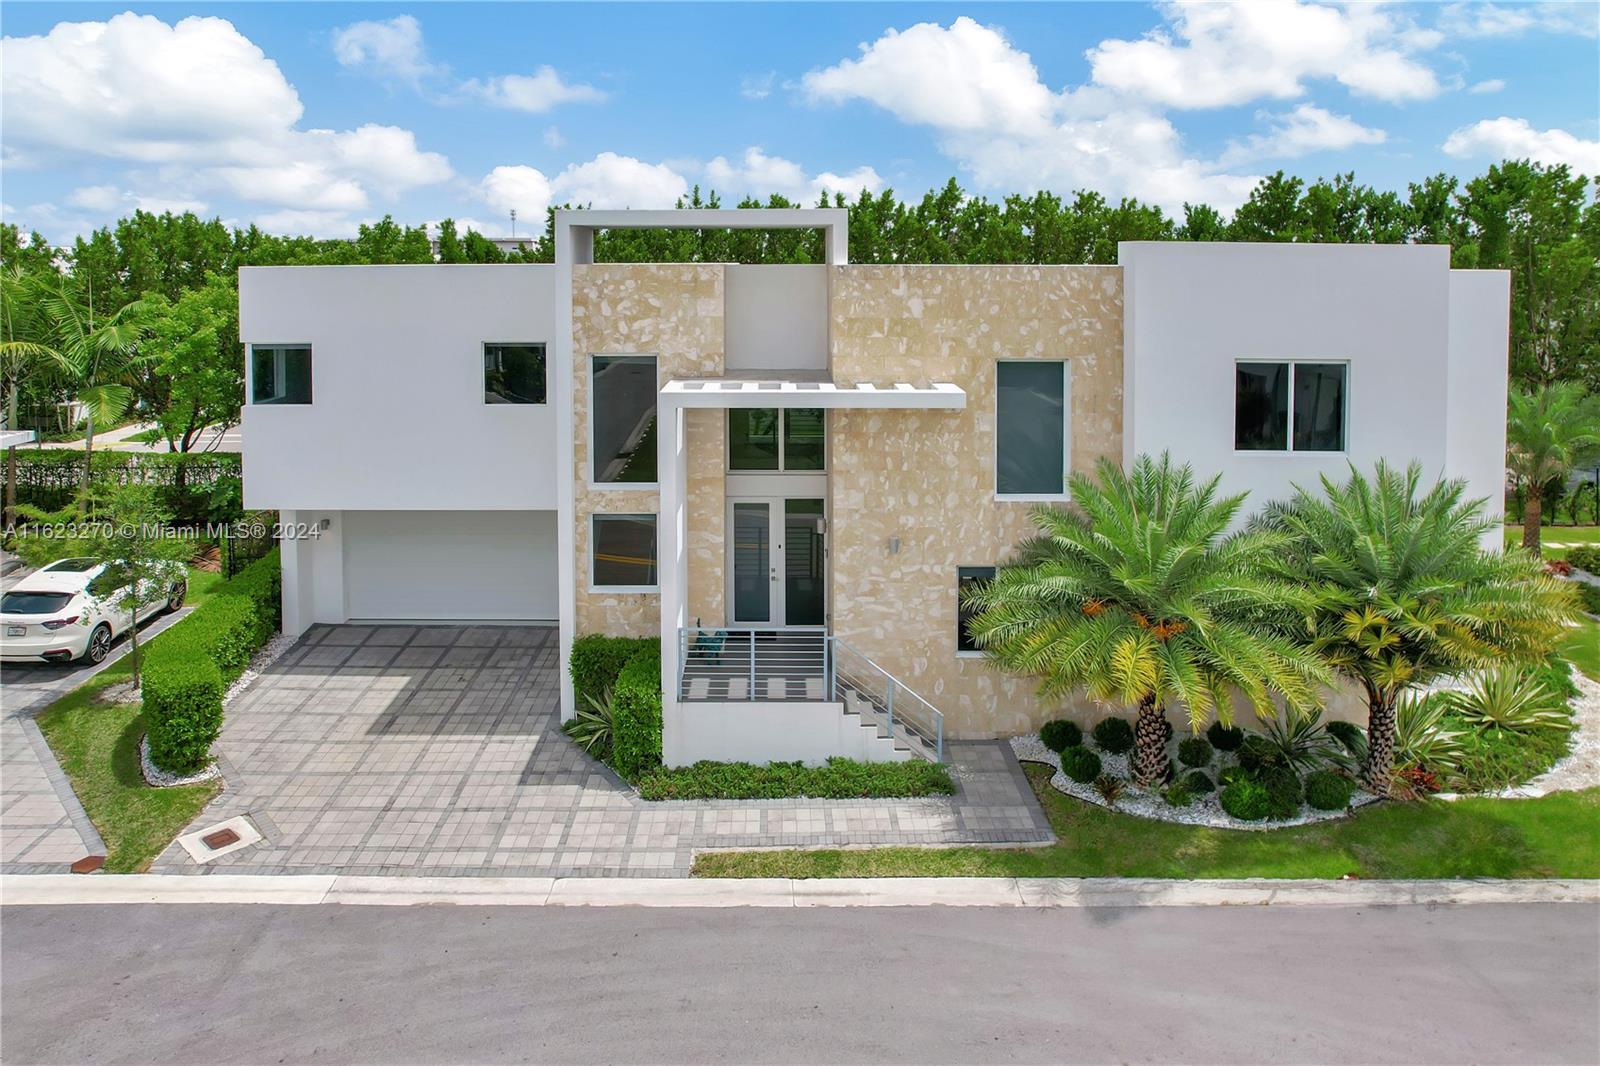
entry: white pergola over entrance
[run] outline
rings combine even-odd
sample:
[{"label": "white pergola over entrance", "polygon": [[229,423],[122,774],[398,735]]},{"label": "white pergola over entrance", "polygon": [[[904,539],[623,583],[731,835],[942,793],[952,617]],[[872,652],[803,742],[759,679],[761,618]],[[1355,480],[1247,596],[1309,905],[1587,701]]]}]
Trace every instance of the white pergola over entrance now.
[{"label": "white pergola over entrance", "polygon": [[688,409],[777,408],[962,410],[966,407],[966,392],[952,383],[935,383],[921,387],[905,383],[839,385],[832,382],[777,379],[672,379],[660,390],[657,417],[660,507],[658,542],[663,698],[676,704],[680,649],[676,635],[687,626],[687,473],[684,411]]}]

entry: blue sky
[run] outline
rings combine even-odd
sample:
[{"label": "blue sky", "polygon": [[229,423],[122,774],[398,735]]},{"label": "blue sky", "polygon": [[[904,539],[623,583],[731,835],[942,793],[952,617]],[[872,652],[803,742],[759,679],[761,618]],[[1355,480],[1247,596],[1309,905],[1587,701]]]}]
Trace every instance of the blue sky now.
[{"label": "blue sky", "polygon": [[552,202],[661,207],[695,183],[733,197],[777,191],[809,201],[821,190],[892,189],[915,196],[953,175],[977,193],[1092,188],[1176,207],[1190,199],[1232,208],[1260,175],[1281,168],[1308,178],[1353,169],[1361,180],[1392,189],[1441,170],[1468,177],[1502,156],[1528,156],[1600,174],[1600,4],[1339,5],[1273,1],[1235,4],[700,5],[418,4],[6,4],[0,71],[0,214],[60,241],[140,207],[196,210],[281,231],[338,236],[386,213],[413,224],[449,216],[504,234],[511,208],[533,220]]}]

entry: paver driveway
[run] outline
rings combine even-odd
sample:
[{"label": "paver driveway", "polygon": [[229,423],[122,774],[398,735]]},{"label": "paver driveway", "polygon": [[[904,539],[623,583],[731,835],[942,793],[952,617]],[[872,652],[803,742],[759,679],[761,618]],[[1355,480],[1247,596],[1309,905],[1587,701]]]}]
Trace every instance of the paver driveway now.
[{"label": "paver driveway", "polygon": [[578,750],[558,729],[558,636],[553,628],[509,626],[347,626],[316,626],[230,705],[218,750],[227,788],[191,829],[245,813],[263,830],[264,841],[200,867],[175,843],[155,861],[155,872],[304,872],[598,876],[687,874],[695,850],[706,847],[1047,842],[1051,833],[1008,747],[999,743],[951,744],[950,755],[961,793],[951,798],[881,801],[645,802],[607,769]]}]

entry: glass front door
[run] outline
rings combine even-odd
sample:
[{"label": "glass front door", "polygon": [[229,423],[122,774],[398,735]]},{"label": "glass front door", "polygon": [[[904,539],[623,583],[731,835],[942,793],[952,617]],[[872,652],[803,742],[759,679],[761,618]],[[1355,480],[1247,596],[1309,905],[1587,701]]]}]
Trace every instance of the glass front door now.
[{"label": "glass front door", "polygon": [[763,498],[729,500],[728,551],[730,626],[822,626],[826,619],[825,595],[826,575],[824,501],[820,499]]}]

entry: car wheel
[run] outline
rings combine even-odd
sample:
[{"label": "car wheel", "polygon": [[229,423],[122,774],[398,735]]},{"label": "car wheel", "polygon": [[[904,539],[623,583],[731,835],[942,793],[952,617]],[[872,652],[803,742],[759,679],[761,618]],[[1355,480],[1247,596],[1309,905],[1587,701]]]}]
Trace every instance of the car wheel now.
[{"label": "car wheel", "polygon": [[166,609],[171,612],[179,610],[183,605],[186,595],[186,582],[179,582],[174,588],[166,604]]},{"label": "car wheel", "polygon": [[102,623],[94,629],[91,635],[83,657],[84,661],[93,664],[98,664],[104,661],[109,653],[112,639],[112,634],[109,625]]}]

